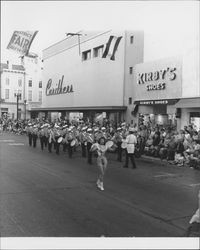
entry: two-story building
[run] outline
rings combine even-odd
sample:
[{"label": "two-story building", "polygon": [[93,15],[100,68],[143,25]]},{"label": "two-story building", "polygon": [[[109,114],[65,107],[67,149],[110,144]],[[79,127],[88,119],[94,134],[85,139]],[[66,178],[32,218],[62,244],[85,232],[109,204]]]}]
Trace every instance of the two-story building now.
[{"label": "two-story building", "polygon": [[1,72],[0,95],[0,115],[3,115],[13,119],[17,119],[17,94],[21,96],[18,100],[18,119],[26,119],[30,118],[30,111],[31,107],[38,107],[42,104],[42,62],[35,53],[30,57],[25,57],[24,60],[20,60],[17,64],[9,63],[9,61],[6,63],[1,63]]},{"label": "two-story building", "polygon": [[63,117],[69,117],[70,113],[77,112],[82,113],[86,117],[94,118],[100,114],[104,114],[104,117],[114,121],[122,121],[126,119],[131,123],[133,123],[132,111],[128,104],[133,103],[132,82],[133,84],[133,71],[134,65],[143,62],[143,42],[144,40],[142,31],[117,31],[110,30],[102,32],[82,32],[77,35],[72,35],[61,41],[51,46],[43,51],[44,68],[43,73],[43,79],[44,89],[42,107],[38,108],[32,108],[32,112],[38,112],[39,115],[45,115],[51,118],[63,116]]}]

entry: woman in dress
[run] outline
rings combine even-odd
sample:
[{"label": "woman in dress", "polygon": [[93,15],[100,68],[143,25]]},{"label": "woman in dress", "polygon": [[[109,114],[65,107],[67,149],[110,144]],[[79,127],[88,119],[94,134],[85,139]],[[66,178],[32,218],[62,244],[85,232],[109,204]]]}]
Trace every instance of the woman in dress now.
[{"label": "woman in dress", "polygon": [[107,167],[108,162],[105,154],[107,150],[112,151],[116,150],[111,148],[112,145],[108,145],[108,143],[106,143],[106,139],[103,137],[101,137],[98,141],[98,143],[93,144],[92,148],[91,146],[91,151],[97,151],[98,156],[97,159],[98,172],[97,187],[101,190],[103,191],[104,189],[103,183],[104,177]]}]

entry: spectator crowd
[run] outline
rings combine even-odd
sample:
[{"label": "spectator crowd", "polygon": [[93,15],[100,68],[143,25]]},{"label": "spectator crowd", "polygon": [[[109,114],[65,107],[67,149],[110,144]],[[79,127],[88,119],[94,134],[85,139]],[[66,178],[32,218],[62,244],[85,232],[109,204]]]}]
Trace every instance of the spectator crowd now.
[{"label": "spectator crowd", "polygon": [[[193,125],[186,126],[179,131],[172,127],[164,127],[159,125],[152,127],[141,125],[138,128],[136,124],[133,126],[135,129],[135,134],[137,137],[137,142],[134,153],[135,157],[140,157],[143,155],[159,158],[163,161],[165,159],[168,163],[176,165],[180,167],[187,166],[196,169],[200,169],[200,130],[195,129]],[[115,151],[118,155],[118,160],[123,152],[121,146],[123,139],[127,136],[130,125],[123,122],[119,124],[115,124],[107,120],[102,124],[85,121],[82,120],[78,122],[77,121],[71,122],[60,119],[56,119],[53,123],[43,119],[19,120],[13,120],[4,118],[0,118],[0,133],[7,132],[14,133],[20,135],[27,133],[27,128],[30,124],[39,129],[45,124],[48,124],[50,127],[59,126],[69,127],[76,131],[76,135],[84,128],[90,129],[92,133],[103,128],[107,138],[105,139],[113,140],[117,146]]]}]

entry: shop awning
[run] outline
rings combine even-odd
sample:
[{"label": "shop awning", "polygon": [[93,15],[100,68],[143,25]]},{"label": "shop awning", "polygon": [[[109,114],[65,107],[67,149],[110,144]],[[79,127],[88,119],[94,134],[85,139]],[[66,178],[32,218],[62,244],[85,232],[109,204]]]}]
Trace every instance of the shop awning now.
[{"label": "shop awning", "polygon": [[200,108],[200,97],[196,97],[198,98],[190,98],[180,99],[175,105],[176,108]]},{"label": "shop awning", "polygon": [[38,107],[32,108],[31,107],[30,111],[39,111],[43,112],[47,111],[52,112],[69,111],[73,112],[74,111],[123,111],[127,109],[127,107],[125,106],[95,106],[91,107],[44,107],[36,108]]}]

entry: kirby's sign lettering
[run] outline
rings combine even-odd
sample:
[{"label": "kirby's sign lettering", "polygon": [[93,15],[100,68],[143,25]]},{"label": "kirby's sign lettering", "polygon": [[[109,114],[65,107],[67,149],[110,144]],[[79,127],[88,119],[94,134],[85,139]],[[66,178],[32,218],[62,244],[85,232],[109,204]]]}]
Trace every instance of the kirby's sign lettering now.
[{"label": "kirby's sign lettering", "polygon": [[56,87],[53,87],[52,84],[52,79],[49,79],[49,80],[46,87],[46,94],[47,96],[56,95],[69,93],[73,93],[74,92],[73,89],[73,85],[71,85],[63,86],[64,76],[64,74],[61,79],[61,81],[60,79],[57,85],[56,83]]},{"label": "kirby's sign lettering", "polygon": [[[147,91],[156,90],[162,90],[166,88],[166,82],[163,82],[163,80],[166,81],[172,81],[176,79],[176,68],[172,68],[166,67],[168,68],[164,69],[158,71],[146,73],[139,73],[137,76],[137,83],[139,84],[143,84],[148,83],[150,84],[146,85],[147,89]],[[155,83],[150,83],[153,82]],[[160,82],[157,82],[158,81]]]}]

